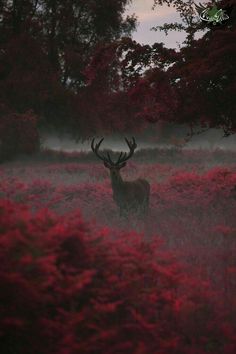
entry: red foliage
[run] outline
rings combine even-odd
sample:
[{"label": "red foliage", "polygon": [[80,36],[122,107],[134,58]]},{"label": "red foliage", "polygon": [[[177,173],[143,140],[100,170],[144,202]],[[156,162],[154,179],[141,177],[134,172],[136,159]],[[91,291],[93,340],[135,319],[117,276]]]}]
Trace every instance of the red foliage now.
[{"label": "red foliage", "polygon": [[159,69],[154,69],[148,73],[145,78],[139,80],[139,81],[134,88],[130,90],[129,95],[133,104],[135,104],[136,108],[138,112],[136,117],[140,117],[151,123],[154,123],[158,121],[172,121],[176,118],[173,114],[177,106],[177,99],[176,95],[174,91],[171,87],[168,82],[168,78],[167,74],[163,72]]},{"label": "red foliage", "polygon": [[0,301],[0,324],[1,348],[3,353],[31,354],[54,353],[62,354],[91,353],[108,353],[112,354],[131,353],[153,353],[171,354],[204,353],[213,352],[218,354],[235,353],[235,341],[234,330],[224,313],[214,300],[215,295],[206,284],[200,282],[195,276],[189,277],[184,268],[179,266],[172,255],[160,250],[160,241],[155,236],[151,242],[143,241],[143,236],[132,232],[113,231],[106,228],[91,232],[89,225],[84,223],[78,211],[61,218],[44,209],[33,216],[25,206],[5,200],[0,200],[0,280],[1,284]]}]

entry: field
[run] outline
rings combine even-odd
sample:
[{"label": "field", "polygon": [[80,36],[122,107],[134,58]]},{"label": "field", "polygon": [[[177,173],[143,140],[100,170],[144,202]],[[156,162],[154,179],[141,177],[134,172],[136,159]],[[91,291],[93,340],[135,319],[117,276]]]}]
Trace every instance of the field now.
[{"label": "field", "polygon": [[[202,354],[206,353],[231,354],[236,352],[236,166],[236,153],[232,151],[179,150],[139,151],[121,172],[125,180],[132,180],[139,177],[147,179],[151,185],[150,212],[144,219],[133,215],[120,219],[118,209],[113,200],[109,175],[105,167],[90,154],[69,154],[46,151],[39,156],[6,163],[1,166],[0,175],[1,246],[0,259],[5,273],[0,272],[3,286],[0,309],[2,316],[4,354],[50,353],[69,354],[79,353],[148,354]],[[40,321],[32,313],[40,314]],[[72,240],[69,246],[66,240]],[[20,309],[25,306],[26,312]]]}]

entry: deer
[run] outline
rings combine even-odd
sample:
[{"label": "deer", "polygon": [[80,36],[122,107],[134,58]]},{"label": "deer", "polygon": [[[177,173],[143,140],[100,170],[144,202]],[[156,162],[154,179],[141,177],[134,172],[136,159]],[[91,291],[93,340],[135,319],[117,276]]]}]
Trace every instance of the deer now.
[{"label": "deer", "polygon": [[146,215],[149,207],[150,185],[148,181],[144,179],[138,179],[131,181],[124,181],[120,173],[120,170],[125,167],[128,160],[132,157],[137,146],[134,136],[132,139],[130,142],[126,137],[125,140],[129,148],[129,152],[120,152],[119,156],[117,161],[115,163],[111,158],[109,151],[106,156],[100,153],[99,149],[104,139],[103,137],[97,144],[94,144],[95,138],[92,139],[91,145],[91,149],[99,159],[103,161],[105,167],[109,169],[110,175],[111,184],[113,193],[113,199],[116,204],[120,210],[120,217],[126,216],[131,212],[139,213],[142,215]]}]

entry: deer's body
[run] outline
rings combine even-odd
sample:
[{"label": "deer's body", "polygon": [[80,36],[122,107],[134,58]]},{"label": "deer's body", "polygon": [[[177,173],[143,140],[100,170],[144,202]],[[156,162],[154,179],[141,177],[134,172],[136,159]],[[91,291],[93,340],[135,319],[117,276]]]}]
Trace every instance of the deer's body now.
[{"label": "deer's body", "polygon": [[121,215],[126,212],[133,211],[138,211],[146,213],[148,208],[149,201],[150,187],[149,183],[143,179],[139,179],[132,181],[123,181],[119,171],[118,171],[116,176],[112,175],[112,172],[110,172],[111,177],[111,181],[113,193],[113,198],[116,203],[120,209],[120,213]]},{"label": "deer's body", "polygon": [[133,142],[129,142],[126,138],[126,141],[129,147],[130,151],[128,155],[125,153],[120,153],[120,156],[117,162],[115,164],[111,159],[108,153],[107,158],[103,156],[98,153],[99,148],[103,139],[94,147],[94,138],[91,146],[94,152],[99,158],[103,160],[105,167],[109,168],[110,172],[111,183],[113,192],[113,199],[117,205],[120,209],[120,215],[124,215],[132,211],[138,212],[146,214],[148,210],[150,190],[150,185],[146,180],[142,179],[137,179],[133,181],[124,181],[120,173],[120,169],[126,165],[126,161],[131,157],[137,145],[136,144],[133,137]]}]

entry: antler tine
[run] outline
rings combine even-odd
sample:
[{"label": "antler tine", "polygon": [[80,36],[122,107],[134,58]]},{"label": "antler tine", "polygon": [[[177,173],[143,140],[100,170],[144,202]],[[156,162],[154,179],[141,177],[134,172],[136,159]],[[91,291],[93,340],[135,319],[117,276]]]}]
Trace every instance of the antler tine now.
[{"label": "antler tine", "polygon": [[94,151],[94,144],[95,138],[93,138],[91,144],[92,151]]},{"label": "antler tine", "polygon": [[128,146],[130,147],[130,143],[128,139],[125,137],[125,140]]},{"label": "antler tine", "polygon": [[109,163],[112,165],[114,165],[114,163],[111,158],[109,153],[107,153]]},{"label": "antler tine", "polygon": [[136,149],[137,145],[134,137],[132,137],[132,141],[130,141],[126,138],[125,137],[126,142],[130,149]]},{"label": "antler tine", "polygon": [[95,138],[92,139],[91,146],[92,150],[96,155],[99,158],[103,161],[105,161],[109,163],[111,161],[107,161],[109,160],[104,156],[99,154],[98,151],[100,146],[104,139],[104,136],[97,144],[96,143],[94,148],[94,144]]},{"label": "antler tine", "polygon": [[100,142],[95,145],[95,148],[94,146],[95,138],[93,138],[91,143],[91,147],[93,151],[94,152],[98,150],[101,144],[104,139],[103,137],[100,141]]},{"label": "antler tine", "polygon": [[134,148],[135,150],[137,147],[137,145],[134,137],[132,137]]},{"label": "antler tine", "polygon": [[118,159],[115,164],[118,165],[119,164],[123,154],[123,152],[121,152],[118,158]]},{"label": "antler tine", "polygon": [[135,150],[137,146],[136,142],[134,137],[133,136],[131,141],[129,141],[126,137],[125,139],[127,144],[131,150]]},{"label": "antler tine", "polygon": [[115,163],[118,164],[122,163],[128,160],[133,154],[135,149],[136,149],[137,145],[135,141],[135,139],[136,138],[132,137],[132,141],[129,141],[126,137],[125,140],[128,146],[130,151],[129,151],[128,155],[126,152],[120,154],[118,161]]},{"label": "antler tine", "polygon": [[100,146],[104,139],[104,137],[100,140],[101,141],[97,143],[96,146],[96,150],[98,150]]}]

